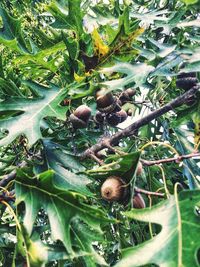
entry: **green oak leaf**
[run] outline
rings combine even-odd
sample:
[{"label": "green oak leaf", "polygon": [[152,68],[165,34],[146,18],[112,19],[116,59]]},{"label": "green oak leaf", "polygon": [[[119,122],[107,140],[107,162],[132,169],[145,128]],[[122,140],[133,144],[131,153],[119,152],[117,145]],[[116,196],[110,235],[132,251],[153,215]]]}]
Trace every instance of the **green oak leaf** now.
[{"label": "green oak leaf", "polygon": [[[23,223],[28,234],[31,235],[33,231],[34,223],[39,210],[42,208],[46,211],[49,221],[51,230],[51,236],[54,241],[59,240],[61,241],[72,258],[77,257],[75,249],[72,247],[74,234],[78,236],[81,233],[76,233],[76,226],[72,220],[79,219],[91,228],[95,230],[96,234],[102,235],[100,224],[110,221],[102,210],[90,205],[84,203],[85,197],[81,195],[69,191],[64,188],[59,188],[55,185],[53,180],[54,172],[52,171],[46,171],[34,178],[30,177],[21,170],[18,170],[16,181],[16,201],[17,205],[23,201],[25,205],[25,213]],[[88,239],[82,239],[82,246],[80,246],[78,253],[82,251],[91,253],[91,246],[85,243]],[[75,232],[71,234],[72,227]],[[95,241],[99,238],[96,237],[94,241]]]},{"label": "green oak leaf", "polygon": [[3,23],[3,28],[0,28],[0,43],[1,43],[15,51],[19,52],[23,54],[29,53],[27,49],[26,43],[21,29],[21,23],[20,19],[17,19],[12,17],[8,14],[6,10],[0,7],[0,15],[2,19]]},{"label": "green oak leaf", "polygon": [[44,69],[44,70],[48,70],[55,73],[58,69],[58,65],[56,65],[59,55],[53,57],[51,60],[47,61],[46,62],[46,57],[49,56],[56,55],[56,53],[61,52],[63,52],[65,49],[65,45],[62,41],[55,44],[51,45],[52,46],[41,50],[38,50],[37,53],[31,54],[20,55],[12,61],[17,66],[26,66],[26,63],[28,66],[32,63],[36,64],[36,66],[38,65]]},{"label": "green oak leaf", "polygon": [[54,179],[54,184],[60,189],[64,188],[67,190],[78,192],[84,195],[91,196],[93,195],[86,186],[92,181],[88,179],[86,175],[80,174],[79,173],[84,171],[85,167],[81,164],[80,159],[64,149],[64,147],[53,142],[50,140],[46,139],[43,140],[44,150],[44,164],[37,167],[37,171],[41,172],[47,169],[51,169],[55,172]]},{"label": "green oak leaf", "polygon": [[51,25],[53,28],[62,29],[69,29],[74,30],[78,33],[79,37],[83,32],[83,27],[82,23],[83,13],[80,6],[81,2],[81,0],[68,0],[68,10],[64,4],[62,5],[57,2],[58,1],[53,1],[47,6],[47,10],[54,16],[55,20]]},{"label": "green oak leaf", "polygon": [[170,196],[170,198],[152,207],[141,210],[137,210],[135,209],[123,214],[132,219],[158,224],[162,226],[161,232],[150,240],[143,243],[135,247],[130,247],[122,251],[123,256],[121,260],[114,266],[119,267],[128,267],[143,266],[147,264],[155,264],[161,267],[194,266],[192,267],[199,266],[197,262],[197,252],[200,248],[199,234],[200,230],[200,219],[199,215],[195,209],[195,207],[200,205],[200,190],[196,190],[192,191],[189,190],[183,191],[178,195],[178,199],[174,196]]},{"label": "green oak leaf", "polygon": [[101,179],[109,176],[114,175],[122,177],[128,182],[131,180],[137,168],[137,166],[140,156],[140,152],[138,151],[139,152],[134,152],[124,155],[117,155],[111,156],[106,159],[105,163],[109,163],[94,169],[85,171],[88,174],[96,178],[101,178]]},{"label": "green oak leaf", "polygon": [[87,266],[92,267],[96,267],[98,262],[99,266],[103,266],[107,265],[103,257],[98,254],[95,250],[92,244],[95,239],[95,242],[99,242],[102,244],[104,240],[103,235],[99,235],[99,233],[80,220],[75,218],[73,221],[72,226],[71,228],[73,237],[74,244],[78,249],[78,250],[80,254],[80,249],[89,252],[87,253],[89,254],[84,257],[80,258],[80,260],[84,261],[86,267]]},{"label": "green oak leaf", "polygon": [[[19,247],[19,240],[22,241],[26,248],[27,256],[26,259],[30,266],[33,267],[44,267],[46,263],[55,261],[56,260],[69,260],[71,259],[69,254],[67,254],[65,247],[61,245],[49,245],[45,244],[41,241],[38,233],[36,231],[34,234],[30,239],[30,237],[26,229],[22,223],[21,226],[21,230],[18,234],[18,240],[17,244],[18,250],[22,255],[22,252],[23,247]],[[87,253],[79,253],[81,254],[76,253],[76,258],[80,257],[82,258],[86,257],[91,256],[90,253],[85,252]],[[25,253],[23,256],[25,257],[26,255]],[[16,260],[17,262],[17,258],[16,256]]]},{"label": "green oak leaf", "polygon": [[66,107],[61,107],[59,104],[63,98],[66,93],[66,90],[59,90],[57,86],[46,87],[34,82],[26,81],[24,84],[36,91],[41,96],[38,98],[31,99],[19,98],[11,98],[8,100],[1,102],[0,109],[1,112],[6,111],[12,111],[21,112],[13,117],[11,117],[0,120],[0,128],[8,131],[8,135],[0,140],[0,146],[4,146],[7,145],[20,135],[23,134],[28,138],[30,145],[34,144],[38,139],[42,138],[40,128],[40,124],[42,119],[47,116],[52,116],[58,119],[65,120]]},{"label": "green oak leaf", "polygon": [[104,82],[101,84],[104,85],[109,88],[107,89],[110,91],[118,89],[122,89],[126,86],[130,84],[135,83],[136,87],[144,85],[149,74],[151,72],[154,70],[154,67],[146,64],[147,63],[141,63],[133,65],[129,63],[119,63],[111,67],[105,68],[104,68],[100,71],[103,73],[110,73],[117,72],[121,73],[126,74],[126,76],[122,78]]},{"label": "green oak leaf", "polygon": [[169,19],[166,15],[170,14],[170,12],[166,9],[162,10],[158,10],[142,13],[130,12],[130,17],[132,18],[136,18],[144,22],[153,23],[160,21],[163,22],[168,22],[169,20]]},{"label": "green oak leaf", "polygon": [[200,0],[180,0],[187,5],[191,5],[195,4]]}]

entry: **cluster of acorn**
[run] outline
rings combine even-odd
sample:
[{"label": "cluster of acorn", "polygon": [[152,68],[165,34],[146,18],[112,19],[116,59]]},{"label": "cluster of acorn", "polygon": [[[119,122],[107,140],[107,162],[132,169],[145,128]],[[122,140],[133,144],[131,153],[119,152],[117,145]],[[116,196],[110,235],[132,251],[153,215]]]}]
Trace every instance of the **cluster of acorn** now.
[{"label": "cluster of acorn", "polygon": [[[111,126],[115,126],[122,122],[126,120],[128,115],[130,115],[129,112],[126,112],[120,107],[128,101],[130,101],[133,96],[135,95],[136,91],[133,89],[127,89],[121,93],[119,97],[115,97],[112,93],[108,93],[104,95],[100,95],[99,91],[98,93],[97,91],[96,98],[96,102],[98,111],[97,112],[94,118],[94,120],[97,124],[101,124],[105,121]],[[88,124],[89,120],[91,116],[91,109],[86,105],[80,105],[69,117],[69,119],[72,124],[73,128],[76,129],[86,128]]]},{"label": "cluster of acorn", "polygon": [[98,91],[96,95],[96,99],[97,107],[98,111],[95,116],[95,120],[96,122],[101,124],[105,121],[111,126],[115,126],[125,121],[130,114],[122,109],[121,106],[127,102],[131,100],[131,98],[135,95],[136,91],[133,89],[129,88],[121,93],[119,97],[113,96],[113,94],[112,93],[108,93],[104,95],[101,95]]},{"label": "cluster of acorn", "polygon": [[[129,188],[125,181],[120,177],[114,176],[109,176],[104,182],[101,187],[101,195],[104,200],[111,202],[116,201],[122,203],[125,201],[126,201],[127,197],[129,194]],[[143,198],[140,193],[135,193],[133,197],[133,207],[139,209],[144,208],[146,207],[145,202]],[[140,175],[142,173],[143,167],[141,162],[139,162],[137,167],[136,174],[136,175]]]}]

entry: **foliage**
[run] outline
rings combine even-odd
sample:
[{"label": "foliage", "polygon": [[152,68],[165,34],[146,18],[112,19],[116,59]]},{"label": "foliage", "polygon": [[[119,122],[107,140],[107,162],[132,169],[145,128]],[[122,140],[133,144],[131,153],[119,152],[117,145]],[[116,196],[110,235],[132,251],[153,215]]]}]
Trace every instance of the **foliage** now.
[{"label": "foliage", "polygon": [[[133,210],[125,213],[129,218],[148,221],[148,222],[162,225],[162,230],[157,236],[135,248],[128,248],[123,251],[124,257],[116,266],[128,266],[143,265],[149,263],[154,263],[160,266],[188,266],[192,264],[193,266],[197,265],[197,253],[199,246],[199,241],[196,233],[198,226],[198,215],[195,210],[195,206],[199,203],[199,190],[194,191],[185,191],[180,193],[179,198],[172,196],[168,199],[156,205],[149,210]],[[190,226],[190,231],[188,235],[188,223]]]},{"label": "foliage", "polygon": [[[196,73],[199,79],[200,63],[200,54],[199,50],[200,34],[199,8],[198,1],[157,1],[126,1],[42,0],[10,1],[2,0],[0,4],[0,179],[0,210],[1,214],[0,229],[0,266],[88,266],[196,266],[200,265],[199,219],[200,201],[199,196],[200,176],[199,161],[200,127],[200,96],[199,89],[193,99],[189,99],[182,105],[161,116],[148,120],[134,132],[130,132],[112,144],[102,142],[117,134],[132,123],[161,108],[166,104],[185,93],[184,89],[176,87],[177,76],[181,73]],[[94,118],[97,111],[96,92],[99,88],[102,95],[111,92],[117,99],[126,88],[135,88],[136,94],[121,107],[126,111],[131,111],[131,116],[122,124],[112,127],[104,122],[99,125]],[[101,198],[101,185],[108,176],[120,176],[126,184],[128,194],[123,202],[107,202]],[[80,104],[89,105],[92,115],[86,128],[74,130],[70,122],[69,116]],[[133,209],[133,198],[137,189],[142,192],[147,209]],[[96,145],[105,145],[98,153],[93,154],[91,149]],[[144,163],[164,159],[164,164],[150,164]],[[144,164],[141,176],[137,172],[140,161]]]}]

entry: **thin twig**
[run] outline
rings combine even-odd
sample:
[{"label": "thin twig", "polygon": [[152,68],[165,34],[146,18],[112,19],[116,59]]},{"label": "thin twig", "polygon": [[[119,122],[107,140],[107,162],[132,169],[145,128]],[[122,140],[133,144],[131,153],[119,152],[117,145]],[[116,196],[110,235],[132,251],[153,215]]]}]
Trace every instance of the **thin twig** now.
[{"label": "thin twig", "polygon": [[165,194],[164,193],[154,192],[149,191],[136,187],[134,189],[135,192],[143,194],[150,196],[155,196],[163,198],[165,197]]},{"label": "thin twig", "polygon": [[196,152],[198,153],[191,153],[186,155],[182,155],[177,157],[168,158],[157,160],[150,160],[152,161],[141,159],[142,164],[146,166],[159,165],[157,164],[168,163],[173,162],[180,163],[183,159],[187,159],[196,157],[200,157],[200,153]]},{"label": "thin twig", "polygon": [[97,163],[100,163],[98,164],[102,166],[103,164],[104,166],[104,162],[97,157],[97,156],[92,153],[90,154],[90,158],[94,159]]}]

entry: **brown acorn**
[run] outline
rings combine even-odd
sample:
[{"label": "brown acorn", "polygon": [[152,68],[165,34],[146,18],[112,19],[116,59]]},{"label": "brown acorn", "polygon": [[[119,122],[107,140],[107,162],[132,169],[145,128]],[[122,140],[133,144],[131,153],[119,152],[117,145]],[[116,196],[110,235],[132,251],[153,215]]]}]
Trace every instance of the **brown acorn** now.
[{"label": "brown acorn", "polygon": [[121,109],[120,111],[113,113],[107,115],[106,118],[107,121],[109,125],[114,126],[119,125],[117,124],[121,123],[127,119],[127,113],[123,110]]},{"label": "brown acorn", "polygon": [[119,102],[120,100],[122,104],[126,103],[128,101],[136,94],[136,90],[134,89],[129,88],[129,89],[126,90],[122,92],[120,96],[119,97]]},{"label": "brown acorn", "polygon": [[91,115],[91,110],[88,106],[84,105],[80,105],[74,112],[74,113],[69,116],[70,121],[72,124],[74,129],[82,128],[86,128],[90,117]]},{"label": "brown acorn", "polygon": [[97,109],[101,112],[106,113],[111,113],[116,107],[117,102],[115,97],[111,94],[113,93],[108,93],[104,95],[100,95],[100,97],[98,93],[97,92],[97,97],[96,101],[97,105]]},{"label": "brown acorn", "polygon": [[120,122],[120,116],[117,115],[117,113],[110,113],[112,114],[108,114],[106,117],[106,120],[109,125],[111,126],[115,126],[119,124]]},{"label": "brown acorn", "polygon": [[122,109],[118,112],[117,113],[117,114],[120,118],[120,123],[124,122],[127,118],[127,113]]},{"label": "brown acorn", "polygon": [[136,174],[137,176],[141,175],[143,170],[143,166],[141,162],[139,160],[137,167]]},{"label": "brown acorn", "polygon": [[139,193],[135,193],[134,197],[133,198],[133,207],[137,209],[141,209],[146,207],[145,201],[144,200],[141,194]]},{"label": "brown acorn", "polygon": [[125,183],[120,177],[114,176],[109,176],[104,182],[101,187],[101,194],[102,198],[106,200],[111,202],[114,201],[123,201],[125,198],[127,194],[127,187]]},{"label": "brown acorn", "polygon": [[131,88],[128,88],[128,89],[124,91],[127,95],[128,93],[129,98],[133,97],[136,93],[136,90]]},{"label": "brown acorn", "polygon": [[104,117],[106,116],[102,115],[104,114],[98,111],[97,112],[94,117],[95,122],[98,123],[103,123],[104,121]]},{"label": "brown acorn", "polygon": [[91,115],[91,110],[88,106],[84,105],[79,106],[76,110],[75,110],[73,114],[80,119],[85,120],[83,121],[88,121]]}]

